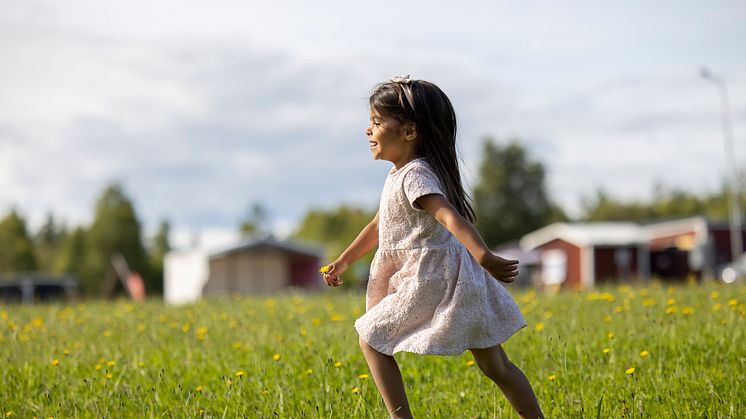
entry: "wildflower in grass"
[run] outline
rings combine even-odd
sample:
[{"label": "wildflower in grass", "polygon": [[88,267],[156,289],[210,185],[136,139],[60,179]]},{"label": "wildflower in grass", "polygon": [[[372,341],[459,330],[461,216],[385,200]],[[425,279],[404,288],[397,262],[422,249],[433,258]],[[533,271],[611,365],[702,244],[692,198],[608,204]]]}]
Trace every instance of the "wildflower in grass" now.
[{"label": "wildflower in grass", "polygon": [[642,304],[647,307],[651,306],[655,306],[657,303],[658,302],[654,299],[651,298],[643,300]]},{"label": "wildflower in grass", "polygon": [[603,317],[603,321],[606,323],[608,323],[612,321],[612,317],[608,315],[604,315]]},{"label": "wildflower in grass", "polygon": [[108,379],[110,379],[114,376],[110,373],[106,373],[105,376]]},{"label": "wildflower in grass", "polygon": [[100,364],[96,364],[94,368],[96,369],[94,370],[101,370],[102,366]]},{"label": "wildflower in grass", "polygon": [[613,332],[608,332],[607,334],[607,338],[610,340],[614,339],[615,336]]},{"label": "wildflower in grass", "polygon": [[139,361],[138,363],[138,367],[140,368],[144,368],[145,365],[143,361]]},{"label": "wildflower in grass", "polygon": [[722,306],[721,305],[720,303],[715,303],[717,304],[714,304],[712,309],[714,310],[712,311],[716,311],[716,312],[720,310]]},{"label": "wildflower in grass", "polygon": [[671,306],[675,304],[676,302],[677,301],[673,298],[669,298],[666,303],[669,306]]},{"label": "wildflower in grass", "polygon": [[737,306],[738,303],[736,299],[731,299],[728,301],[728,305],[733,308],[736,306]]},{"label": "wildflower in grass", "polygon": [[232,348],[237,350],[241,349],[241,344],[240,342],[236,342],[232,344]]},{"label": "wildflower in grass", "polygon": [[362,379],[366,379],[370,377],[369,376],[368,374],[362,374],[358,375],[358,378]]},{"label": "wildflower in grass", "polygon": [[678,312],[678,307],[674,306],[671,306],[666,309],[666,314],[673,314]]},{"label": "wildflower in grass", "polygon": [[314,374],[313,373],[313,369],[309,368],[310,369],[307,369],[305,373],[308,375]]},{"label": "wildflower in grass", "polygon": [[642,350],[644,351],[641,351],[639,355],[644,358],[645,356],[646,358],[649,354],[650,353],[646,350]]},{"label": "wildflower in grass", "polygon": [[70,355],[70,351],[68,349],[64,349],[63,351],[63,355],[68,356]]},{"label": "wildflower in grass", "polygon": [[181,328],[181,330],[185,333],[186,333],[190,330],[190,326],[191,327],[189,323],[184,323]]},{"label": "wildflower in grass", "polygon": [[633,367],[628,368],[625,372],[625,374],[630,375],[634,374],[635,370],[635,368]]},{"label": "wildflower in grass", "polygon": [[196,392],[198,393],[202,393],[203,391],[203,387],[201,386],[197,386],[195,389]]},{"label": "wildflower in grass", "polygon": [[230,387],[231,385],[232,387],[233,381],[231,379],[227,379],[226,382],[226,386]]},{"label": "wildflower in grass", "polygon": [[116,362],[112,360],[111,360],[107,362],[107,366],[112,367],[116,365]]},{"label": "wildflower in grass", "polygon": [[603,348],[602,352],[605,354],[606,354],[610,353],[610,349],[608,348]]},{"label": "wildflower in grass", "polygon": [[322,322],[321,319],[317,318],[313,318],[312,321],[313,325],[318,327],[319,326],[320,326]]},{"label": "wildflower in grass", "polygon": [[303,328],[301,328],[299,332],[300,336],[304,336],[303,337],[307,336],[308,332],[307,329]]},{"label": "wildflower in grass", "polygon": [[689,306],[682,308],[682,313],[686,315],[692,315],[694,312],[694,308]]},{"label": "wildflower in grass", "polygon": [[105,337],[110,337],[112,334],[112,332],[108,330],[104,330],[103,335]]},{"label": "wildflower in grass", "polygon": [[623,310],[624,309],[620,306],[616,306],[615,309],[615,313],[621,313]]},{"label": "wildflower in grass", "polygon": [[5,414],[6,417],[11,417],[13,414],[13,412],[11,411],[7,411]]},{"label": "wildflower in grass", "polygon": [[475,365],[475,361],[474,360],[470,360],[468,361],[467,361],[466,365],[467,367],[471,367],[471,366]]},{"label": "wildflower in grass", "polygon": [[547,377],[547,379],[550,381],[555,381],[556,379],[556,375],[554,374],[552,374]]},{"label": "wildflower in grass", "polygon": [[715,300],[719,297],[719,293],[716,291],[712,291],[710,294],[711,299]]},{"label": "wildflower in grass", "polygon": [[342,362],[340,361],[338,361],[334,363],[334,367],[339,368],[342,366]]},{"label": "wildflower in grass", "polygon": [[59,359],[53,359],[52,361],[52,365],[57,366],[61,363],[60,362]]},{"label": "wildflower in grass", "polygon": [[241,377],[245,375],[245,372],[241,370],[240,370],[235,373],[236,378],[237,377]]},{"label": "wildflower in grass", "polygon": [[337,322],[345,320],[345,317],[338,313],[335,312],[330,315],[330,320],[333,322]]},{"label": "wildflower in grass", "polygon": [[547,319],[549,319],[553,317],[553,313],[550,311],[546,311],[544,314],[544,318]]},{"label": "wildflower in grass", "polygon": [[353,387],[351,391],[353,392],[351,393],[359,393],[360,389],[359,391],[358,387]]},{"label": "wildflower in grass", "polygon": [[541,332],[545,327],[544,323],[543,322],[539,322],[535,325],[535,329],[537,332]]},{"label": "wildflower in grass", "polygon": [[275,353],[272,358],[275,361],[280,361],[281,357],[282,356],[278,353]]}]

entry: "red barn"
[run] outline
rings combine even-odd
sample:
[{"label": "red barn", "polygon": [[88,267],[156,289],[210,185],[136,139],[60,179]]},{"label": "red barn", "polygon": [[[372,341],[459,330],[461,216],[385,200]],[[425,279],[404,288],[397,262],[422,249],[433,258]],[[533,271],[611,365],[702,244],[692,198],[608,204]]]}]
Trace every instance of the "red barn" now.
[{"label": "red barn", "polygon": [[519,243],[525,251],[538,250],[541,256],[540,278],[542,284],[576,288],[591,286],[611,280],[636,280],[648,277],[648,249],[643,228],[634,223],[612,222],[580,224],[555,223],[525,235]]}]

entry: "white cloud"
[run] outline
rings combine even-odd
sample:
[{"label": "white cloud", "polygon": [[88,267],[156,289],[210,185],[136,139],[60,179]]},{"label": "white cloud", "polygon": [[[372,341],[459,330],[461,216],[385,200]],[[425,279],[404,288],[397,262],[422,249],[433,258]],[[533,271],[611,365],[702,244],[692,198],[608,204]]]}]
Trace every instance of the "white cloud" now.
[{"label": "white cloud", "polygon": [[[627,198],[648,195],[654,181],[700,191],[717,187],[725,169],[715,87],[696,76],[697,67],[705,62],[724,75],[730,85],[739,162],[746,156],[746,63],[734,38],[742,39],[746,31],[734,16],[744,7],[733,1],[716,7],[681,3],[575,8],[548,3],[531,7],[510,2],[471,2],[456,11],[438,2],[425,9],[404,3],[375,3],[367,9],[340,1],[256,3],[237,2],[130,2],[123,4],[96,2],[16,2],[0,18],[0,169],[0,208],[16,205],[38,223],[50,209],[72,222],[89,222],[95,198],[109,180],[122,180],[150,230],[161,217],[169,217],[181,236],[197,230],[227,238],[253,201],[267,205],[277,230],[287,234],[309,206],[330,207],[342,202],[375,206],[388,165],[370,160],[362,131],[367,123],[366,96],[374,83],[402,72],[437,82],[452,98],[461,123],[461,143],[471,184],[479,164],[481,137],[521,138],[548,167],[551,194],[572,211],[599,186]],[[651,18],[666,10],[670,19]]]}]

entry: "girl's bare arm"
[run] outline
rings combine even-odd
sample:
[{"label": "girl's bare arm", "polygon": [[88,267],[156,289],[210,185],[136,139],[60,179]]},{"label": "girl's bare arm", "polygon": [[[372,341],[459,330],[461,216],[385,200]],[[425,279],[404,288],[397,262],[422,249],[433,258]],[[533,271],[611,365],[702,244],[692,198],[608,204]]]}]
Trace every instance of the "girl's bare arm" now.
[{"label": "girl's bare arm", "polygon": [[495,278],[504,282],[513,282],[518,273],[518,261],[504,259],[492,253],[474,227],[461,215],[457,211],[443,195],[431,194],[419,198],[414,202],[431,215],[460,241],[479,264],[483,267]]},{"label": "girl's bare arm", "polygon": [[328,270],[324,275],[324,279],[327,285],[336,286],[341,285],[342,281],[338,278],[350,265],[374,249],[378,246],[378,234],[379,214],[377,212],[371,222],[367,224],[353,241],[334,262],[328,265]]}]

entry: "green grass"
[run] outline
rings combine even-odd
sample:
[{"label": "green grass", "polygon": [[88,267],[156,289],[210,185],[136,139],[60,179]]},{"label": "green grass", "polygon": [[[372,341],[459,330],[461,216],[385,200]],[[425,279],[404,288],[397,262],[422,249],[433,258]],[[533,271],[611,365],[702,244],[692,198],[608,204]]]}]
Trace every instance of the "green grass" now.
[{"label": "green grass", "polygon": [[[388,417],[357,344],[357,335],[352,324],[364,309],[364,295],[332,290],[320,294],[210,299],[192,305],[171,307],[152,300],[138,305],[124,300],[111,303],[95,301],[68,305],[0,306],[0,413],[6,416],[25,418],[106,417]],[[746,413],[746,286],[705,285],[669,287],[653,284],[647,288],[615,287],[550,295],[529,291],[513,292],[530,325],[504,344],[507,354],[528,376],[547,417],[744,417]],[[396,354],[415,416],[499,418],[515,415],[497,387],[479,372],[468,352],[454,357]]]}]

